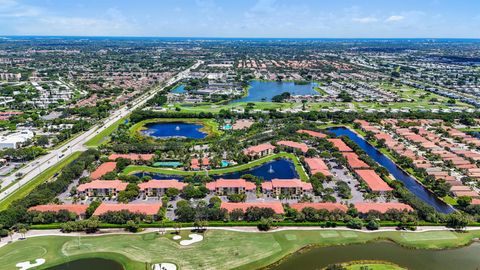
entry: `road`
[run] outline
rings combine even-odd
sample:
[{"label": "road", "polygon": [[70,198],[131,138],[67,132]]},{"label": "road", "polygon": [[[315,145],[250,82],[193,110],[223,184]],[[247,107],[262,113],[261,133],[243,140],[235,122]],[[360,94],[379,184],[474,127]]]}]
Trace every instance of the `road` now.
[{"label": "road", "polygon": [[[59,163],[74,152],[81,151],[85,151],[87,148],[83,145],[99,133],[106,129],[120,119],[126,116],[134,110],[145,104],[148,100],[152,98],[160,91],[166,87],[172,85],[186,77],[192,69],[195,69],[204,62],[199,59],[193,66],[179,73],[170,79],[166,81],[163,85],[153,89],[128,104],[132,106],[124,106],[114,112],[108,118],[104,119],[102,124],[95,125],[87,131],[81,134],[58,149],[51,150],[48,154],[42,156],[28,163],[13,174],[2,179],[2,187],[6,187],[15,182],[14,184],[0,194],[0,201],[4,199],[26,184],[39,174],[44,171]],[[18,173],[22,175],[22,178],[16,182]]]}]

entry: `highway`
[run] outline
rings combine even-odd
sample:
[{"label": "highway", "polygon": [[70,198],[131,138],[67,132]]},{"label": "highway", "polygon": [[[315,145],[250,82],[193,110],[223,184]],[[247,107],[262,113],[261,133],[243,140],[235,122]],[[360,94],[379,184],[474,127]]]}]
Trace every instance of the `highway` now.
[{"label": "highway", "polygon": [[[85,151],[87,148],[83,145],[99,133],[106,129],[120,119],[126,116],[134,110],[144,105],[148,100],[152,98],[160,91],[167,87],[172,85],[186,77],[192,69],[195,69],[204,62],[199,59],[193,66],[179,73],[167,81],[161,86],[154,88],[130,103],[131,107],[126,105],[119,109],[114,111],[111,116],[105,119],[102,124],[95,125],[91,129],[81,134],[58,149],[51,150],[48,154],[42,156],[28,163],[23,167],[12,174],[2,179],[2,187],[6,187],[13,183],[9,188],[3,191],[0,195],[0,201],[1,201],[8,197],[20,188],[26,184],[42,172],[56,165],[73,153],[79,151]],[[15,182],[18,174],[22,174],[21,179]]]}]

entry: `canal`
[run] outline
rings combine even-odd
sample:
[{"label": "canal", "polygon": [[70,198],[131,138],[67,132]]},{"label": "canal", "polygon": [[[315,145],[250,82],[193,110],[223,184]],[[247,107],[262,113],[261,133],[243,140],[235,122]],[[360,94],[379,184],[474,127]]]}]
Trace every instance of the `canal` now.
[{"label": "canal", "polygon": [[396,180],[401,181],[409,191],[428,204],[435,208],[438,212],[446,214],[454,211],[453,207],[452,207],[439,199],[433,194],[400,168],[396,164],[357,134],[349,129],[344,127],[336,127],[327,129],[329,131],[337,136],[346,136],[349,138],[362,148],[371,158],[384,167],[394,176]]}]

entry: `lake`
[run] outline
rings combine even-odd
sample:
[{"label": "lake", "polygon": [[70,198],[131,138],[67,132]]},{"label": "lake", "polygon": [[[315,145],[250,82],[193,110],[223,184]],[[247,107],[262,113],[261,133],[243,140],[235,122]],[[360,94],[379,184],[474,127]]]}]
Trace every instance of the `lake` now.
[{"label": "lake", "polygon": [[96,258],[90,258],[88,259],[82,259],[76,260],[55,266],[47,269],[48,270],[79,270],[92,269],[113,270],[124,270],[123,266],[119,263],[115,261],[111,260]]},{"label": "lake", "polygon": [[208,134],[199,130],[205,126],[200,124],[177,122],[167,122],[165,123],[149,123],[145,125],[145,129],[141,130],[142,134],[157,138],[184,138],[201,139],[206,138]]},{"label": "lake", "polygon": [[427,189],[406,173],[387,157],[354,132],[347,128],[343,127],[336,127],[326,129],[337,136],[346,136],[349,138],[362,148],[371,158],[384,167],[394,176],[396,180],[401,181],[409,191],[425,202],[433,207],[439,212],[447,214],[454,211],[453,207],[452,207],[439,199]]},{"label": "lake", "polygon": [[264,179],[265,180],[271,180],[276,178],[281,179],[293,179],[299,177],[294,165],[292,161],[288,159],[278,159],[247,170],[225,174],[219,175],[213,175],[212,178],[217,179],[221,178],[226,179],[236,179],[240,178],[243,174],[250,174]]},{"label": "lake", "polygon": [[319,93],[314,89],[317,85],[317,83],[300,84],[296,84],[293,82],[289,82],[255,81],[251,81],[249,84],[248,96],[232,101],[235,102],[246,102],[267,101],[271,101],[272,97],[281,94],[285,92],[289,92],[293,95],[319,95]]},{"label": "lake", "polygon": [[459,269],[466,270],[480,269],[480,260],[478,256],[480,253],[480,244],[476,243],[466,247],[456,249],[440,250],[431,250],[409,249],[390,242],[374,242],[376,243],[358,244],[352,245],[314,248],[304,252],[298,252],[287,258],[276,266],[272,266],[269,270],[288,270],[293,269],[312,270],[321,269],[331,264],[363,260],[378,260],[391,262],[411,270],[424,270],[428,269],[443,270]]},{"label": "lake", "polygon": [[[276,178],[281,179],[293,179],[299,177],[294,165],[292,161],[288,159],[279,159],[268,162],[256,167],[241,171],[230,173],[218,175],[210,175],[214,179],[236,179],[240,178],[243,174],[251,174],[255,176],[263,178],[265,180],[271,180]],[[148,173],[144,173],[140,172],[133,175],[140,177],[149,176],[156,180],[163,180],[176,179],[181,180],[184,178],[181,176],[167,175],[162,174]]]}]

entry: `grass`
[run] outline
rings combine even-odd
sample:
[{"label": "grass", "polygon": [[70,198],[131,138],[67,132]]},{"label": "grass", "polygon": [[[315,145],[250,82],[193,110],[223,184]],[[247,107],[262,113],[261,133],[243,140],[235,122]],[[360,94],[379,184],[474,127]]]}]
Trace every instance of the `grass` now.
[{"label": "grass", "polygon": [[[208,171],[208,175],[218,175],[241,171],[247,170],[249,169],[279,158],[286,158],[292,160],[295,166],[295,168],[299,176],[302,181],[308,181],[309,178],[299,160],[294,154],[282,152],[280,153],[261,158],[245,164],[218,169],[213,169]],[[206,173],[203,171],[187,171],[175,169],[164,168],[160,168],[145,166],[129,165],[122,173],[129,174],[139,172],[143,172],[160,174],[185,176],[192,175],[203,175]]]},{"label": "grass", "polygon": [[347,263],[345,266],[347,270],[362,270],[366,269],[371,270],[403,270],[406,269],[399,266],[385,262],[386,263],[381,262],[361,263],[351,262],[353,263]]},{"label": "grass", "polygon": [[187,123],[203,125],[204,126],[198,130],[206,133],[210,136],[217,136],[222,134],[219,128],[219,124],[213,119],[204,119],[192,118],[188,119],[176,118],[156,118],[154,119],[150,119],[144,120],[133,125],[130,129],[131,135],[136,135],[140,131],[144,129],[146,124],[153,123],[177,122],[183,123]]},{"label": "grass", "polygon": [[38,175],[26,184],[13,193],[11,194],[0,202],[0,211],[6,209],[14,201],[22,198],[29,194],[31,191],[41,184],[45,182],[54,176],[58,172],[67,165],[73,161],[80,156],[81,152],[75,152],[66,158],[56,165],[49,168]]},{"label": "grass", "polygon": [[[382,232],[368,233],[353,231],[349,231],[351,237],[342,237],[343,231],[321,231],[337,237],[324,238],[318,231],[284,231],[265,233],[251,233],[216,230],[208,230],[205,234],[205,240],[190,246],[180,246],[177,242],[172,240],[170,234],[162,236],[155,233],[141,234],[129,234],[94,236],[71,237],[65,236],[53,236],[33,237],[23,241],[17,241],[0,249],[0,261],[4,269],[15,269],[15,263],[40,258],[46,258],[46,263],[41,268],[47,268],[71,260],[82,258],[103,258],[116,260],[123,264],[126,270],[146,269],[146,263],[150,264],[164,262],[174,263],[181,269],[256,269],[265,267],[306,246],[314,245],[325,246],[364,243],[381,239],[387,239],[411,248],[428,248],[432,249],[451,248],[465,245],[469,243],[475,238],[480,236],[480,231],[476,231],[461,233],[445,232]],[[411,234],[409,240],[405,240],[404,234]],[[455,236],[454,240],[451,235]]]},{"label": "grass", "polygon": [[90,147],[97,147],[104,143],[108,141],[107,139],[121,124],[125,122],[126,117],[124,117],[115,122],[111,125],[96,135],[91,139],[85,143],[85,146]]}]

